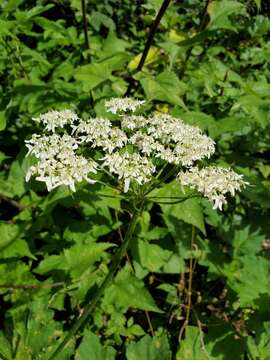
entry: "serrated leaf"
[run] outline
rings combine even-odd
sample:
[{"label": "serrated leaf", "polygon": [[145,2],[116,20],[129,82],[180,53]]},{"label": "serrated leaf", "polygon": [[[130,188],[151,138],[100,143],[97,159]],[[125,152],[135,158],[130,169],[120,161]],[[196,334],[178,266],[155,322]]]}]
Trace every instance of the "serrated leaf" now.
[{"label": "serrated leaf", "polygon": [[93,264],[100,259],[105,250],[115,245],[108,243],[98,243],[92,244],[92,243],[84,246],[80,245],[76,245],[68,249],[64,250],[64,258],[68,268],[71,274],[71,276],[75,278],[79,276]]},{"label": "serrated leaf", "polygon": [[84,65],[77,68],[74,75],[76,80],[81,82],[82,83],[82,87],[85,92],[88,92],[103,82],[109,80],[111,75],[111,70],[108,65],[109,64],[99,63],[94,63],[92,64]]},{"label": "serrated leaf", "polygon": [[13,195],[21,196],[26,192],[25,171],[25,167],[27,163],[27,159],[25,159],[22,164],[17,160],[13,162],[9,173],[7,181],[8,183],[12,188]]},{"label": "serrated leaf", "polygon": [[[170,225],[170,223],[173,227],[172,220],[173,218],[177,220],[182,220],[187,223],[195,226],[199,229],[205,234],[204,218],[200,202],[198,198],[190,198],[184,201],[178,203],[172,204],[162,204],[162,199],[157,198],[152,201],[161,201],[160,206],[163,212],[165,220],[171,232],[173,229]],[[162,197],[166,197],[166,202],[173,202],[176,197],[180,199],[184,199],[189,196],[189,193],[183,193],[180,184],[176,181],[172,181],[171,183],[167,184],[151,193],[150,196]]]},{"label": "serrated leaf", "polygon": [[142,339],[137,342],[133,342],[127,345],[126,354],[127,360],[136,360],[140,359],[155,360],[172,360],[172,355],[167,337],[164,333],[163,335],[159,336],[151,337],[149,335],[145,335]]},{"label": "serrated leaf", "polygon": [[268,260],[262,257],[257,257],[253,255],[246,255],[241,257],[233,262],[228,264],[224,264],[221,270],[227,277],[227,281],[229,285],[238,295],[238,306],[245,307],[251,306],[255,307],[255,302],[261,295],[269,293],[270,284],[270,280],[268,275],[270,271],[270,266]]},{"label": "serrated leaf", "polygon": [[76,360],[84,360],[88,359],[95,360],[115,360],[116,350],[109,346],[105,347],[101,344],[98,336],[89,331],[85,331],[83,339],[79,346],[79,347],[76,352],[75,359]]},{"label": "serrated leaf", "polygon": [[[61,323],[53,320],[54,312],[48,308],[48,296],[44,295],[36,298],[28,305],[29,307],[28,313],[25,322],[18,324],[18,329],[17,329],[20,339],[16,353],[16,357],[19,359],[29,359],[29,354],[33,354],[31,358],[38,360],[44,360],[48,359],[48,354],[51,354],[56,342],[59,337],[63,339],[64,333],[62,330]],[[72,340],[66,347],[64,351],[56,358],[60,360],[68,360],[73,352],[74,344]]]},{"label": "serrated leaf", "polygon": [[1,235],[0,240],[0,249],[1,251],[10,245],[19,238],[20,234],[21,234],[21,230],[19,226],[15,224],[9,224],[2,221],[0,223],[0,231]]},{"label": "serrated leaf", "polygon": [[0,235],[1,233],[0,242],[0,258],[5,259],[15,257],[21,257],[26,256],[30,258],[35,259],[35,258],[30,251],[29,247],[26,241],[20,238],[23,234],[23,228],[15,224],[9,224],[4,222],[0,222]]},{"label": "serrated leaf", "polygon": [[245,8],[243,4],[237,1],[231,0],[222,0],[220,1],[211,1],[208,6],[207,10],[210,17],[210,21],[208,27],[210,29],[217,29],[219,28],[232,30],[237,32],[237,28],[230,19],[230,16],[235,15],[241,15],[245,14]]},{"label": "serrated leaf", "polygon": [[202,351],[201,346],[200,333],[198,328],[194,326],[188,326],[186,329],[185,335],[185,339],[180,342],[180,348],[177,353],[176,356],[176,360],[208,360],[207,355]]},{"label": "serrated leaf", "polygon": [[262,324],[258,324],[256,327],[255,337],[253,337],[249,336],[247,340],[248,347],[249,353],[253,358],[257,359],[266,359],[270,357],[270,322],[268,321]]},{"label": "serrated leaf", "polygon": [[134,77],[141,82],[141,84],[148,99],[153,100],[157,100],[167,102],[174,105],[178,105],[184,108],[186,107],[182,99],[182,95],[186,92],[186,88],[185,84],[181,82],[175,73],[170,71],[164,71],[155,77],[151,77],[141,73],[140,73]]},{"label": "serrated leaf", "polygon": [[78,277],[92,265],[99,260],[105,250],[115,245],[108,243],[90,243],[88,244],[77,244],[68,249],[65,249],[63,253],[59,255],[53,255],[49,256],[39,263],[39,266],[35,270],[36,273],[43,274],[56,270],[62,270],[70,273],[72,277],[76,279]]},{"label": "serrated leaf", "polygon": [[129,308],[133,308],[161,313],[162,312],[156,305],[152,297],[149,292],[144,285],[144,281],[140,280],[130,273],[127,268],[123,268],[117,275],[113,283],[106,291],[103,302],[108,305],[113,304],[124,311],[128,310]]},{"label": "serrated leaf", "polygon": [[149,271],[154,272],[159,272],[163,266],[165,266],[171,256],[172,256],[173,252],[162,248],[158,245],[139,240],[138,245],[138,249],[139,257],[141,265],[149,270]]}]

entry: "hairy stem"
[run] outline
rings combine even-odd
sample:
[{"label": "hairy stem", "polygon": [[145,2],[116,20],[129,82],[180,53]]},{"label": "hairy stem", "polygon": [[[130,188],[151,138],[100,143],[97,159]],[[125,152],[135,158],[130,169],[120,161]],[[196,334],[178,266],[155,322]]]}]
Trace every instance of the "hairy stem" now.
[{"label": "hairy stem", "polygon": [[114,256],[112,262],[111,267],[107,275],[94,295],[91,302],[85,308],[81,316],[77,320],[72,327],[67,335],[48,360],[52,360],[56,358],[62,351],[68,343],[77,332],[84,324],[87,319],[94,309],[101,296],[102,296],[107,287],[111,284],[115,274],[122,260],[126,253],[126,251],[134,233],[135,227],[139,216],[142,210],[143,210],[144,202],[142,199],[137,207],[134,207],[134,209],[130,223],[122,243],[120,247]]},{"label": "hairy stem", "polygon": [[[154,37],[160,22],[167,9],[169,5],[171,0],[164,0],[154,21],[151,26],[147,41],[146,42],[141,58],[138,65],[136,69],[136,71],[140,71],[142,68],[144,64],[151,46]],[[125,95],[129,96],[133,86],[134,85],[133,81],[131,81]]]}]

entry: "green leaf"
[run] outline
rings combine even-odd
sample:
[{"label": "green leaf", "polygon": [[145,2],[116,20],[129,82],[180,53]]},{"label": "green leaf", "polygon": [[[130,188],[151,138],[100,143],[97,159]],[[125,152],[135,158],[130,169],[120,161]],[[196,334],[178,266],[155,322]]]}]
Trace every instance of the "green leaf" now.
[{"label": "green leaf", "polygon": [[115,246],[110,243],[100,243],[102,242],[93,244],[91,243],[83,246],[78,244],[74,246],[69,249],[64,250],[64,258],[72,277],[76,278],[89,268],[89,266],[93,264],[100,259],[105,250],[109,248]]},{"label": "green leaf", "polygon": [[262,329],[256,329],[255,337],[253,337],[249,336],[247,340],[248,348],[248,352],[250,356],[251,359],[266,359],[270,357],[270,344],[269,340],[270,336],[270,322],[268,321],[263,323],[263,327],[260,323],[258,327],[262,327]]},{"label": "green leaf", "polygon": [[242,356],[245,351],[243,338],[237,339],[234,334],[229,325],[221,321],[215,321],[215,327],[209,327],[207,336],[200,328],[193,326],[188,326],[186,329],[185,339],[180,342],[180,346],[176,356],[176,360],[207,360],[211,359],[216,360],[221,360],[242,359]]},{"label": "green leaf", "polygon": [[256,4],[258,11],[261,9],[261,0],[254,0]]},{"label": "green leaf", "polygon": [[111,69],[110,69],[108,64],[100,63],[94,63],[92,64],[84,65],[77,68],[74,75],[76,80],[81,82],[83,91],[88,92],[103,82],[109,80],[111,75]]},{"label": "green leaf", "polygon": [[109,30],[113,32],[115,30],[115,26],[114,22],[111,18],[104,14],[98,11],[93,11],[91,14],[91,24],[97,32],[98,30],[99,32],[101,25],[102,25],[109,29]]},{"label": "green leaf", "polygon": [[0,240],[0,249],[1,251],[9,246],[20,237],[21,231],[20,227],[18,225],[14,224],[9,224],[2,221],[0,223],[0,231],[1,235]]},{"label": "green leaf", "polygon": [[0,333],[0,357],[4,360],[11,360],[13,359],[12,352],[11,344],[9,342],[6,338],[3,332],[1,330]]},{"label": "green leaf", "polygon": [[89,331],[85,331],[83,339],[79,347],[76,352],[75,359],[76,360],[84,360],[88,359],[95,360],[115,360],[116,350],[109,346],[110,347],[105,347],[101,345],[100,341],[98,336]]},{"label": "green leaf", "polygon": [[44,274],[50,272],[54,270],[62,270],[67,272],[71,274],[72,278],[77,278],[89,268],[93,264],[100,259],[105,250],[113,246],[113,244],[107,243],[90,243],[88,244],[77,244],[68,249],[65,249],[63,254],[57,255],[52,255],[47,257],[42,261],[38,264],[40,265],[34,271],[40,274]]},{"label": "green leaf", "polygon": [[136,360],[140,359],[155,360],[172,360],[172,355],[167,337],[164,333],[163,335],[159,336],[151,337],[149,335],[145,335],[142,339],[137,342],[132,342],[127,346],[126,353],[127,360]]},{"label": "green leaf", "polygon": [[5,111],[0,111],[0,131],[4,130],[6,126],[6,118]]},{"label": "green leaf", "polygon": [[210,21],[208,25],[208,29],[219,29],[219,28],[237,31],[237,29],[230,19],[231,15],[242,15],[246,14],[244,5],[237,1],[231,0],[222,0],[220,1],[214,1],[210,2],[207,9],[210,17]]},{"label": "green leaf", "polygon": [[10,0],[6,2],[2,5],[3,7],[5,12],[8,12],[16,10],[23,1],[24,0]]},{"label": "green leaf", "polygon": [[166,184],[162,187],[158,189],[153,191],[149,196],[162,197],[166,197],[166,201],[169,202],[178,201],[174,198],[182,198],[184,201],[178,203],[172,204],[162,204],[162,198],[153,198],[153,201],[161,201],[160,206],[164,215],[164,218],[167,224],[170,231],[172,231],[173,227],[172,220],[182,220],[187,223],[193,225],[202,231],[203,234],[206,234],[204,223],[204,219],[202,209],[198,198],[191,198],[184,200],[187,197],[191,196],[191,192],[183,193],[180,184],[175,180],[170,183]]},{"label": "green leaf", "polygon": [[[16,354],[17,359],[27,359],[29,354],[33,354],[33,359],[40,360],[44,360],[48,359],[48,355],[52,352],[54,345],[59,337],[63,339],[64,333],[62,330],[61,323],[53,320],[54,312],[48,308],[48,297],[44,293],[43,296],[37,297],[29,304],[29,310],[24,322],[20,322],[17,327],[16,325],[20,340]],[[57,360],[68,360],[73,352],[74,344],[72,340],[66,347],[64,351],[57,358]]]},{"label": "green leaf", "polygon": [[11,242],[13,243],[8,246],[6,246],[4,250],[2,250],[0,254],[0,258],[6,259],[4,258],[19,257],[17,258],[24,257],[28,257],[34,259],[36,259],[31,252],[26,241],[22,239],[18,239],[14,241]]},{"label": "green leaf", "polygon": [[26,191],[26,184],[25,180],[26,166],[28,159],[24,159],[22,163],[18,160],[14,161],[12,164],[8,177],[7,181],[8,183],[12,188],[13,195],[22,196]]},{"label": "green leaf", "polygon": [[158,245],[139,240],[138,245],[138,250],[140,262],[142,266],[146,268],[151,272],[157,272],[161,271],[162,267],[166,265],[169,259],[173,254],[172,251],[167,250],[163,249]]},{"label": "green leaf", "polygon": [[[159,55],[160,51],[158,48],[154,47],[150,47],[149,51],[147,54],[146,59],[144,63],[144,66],[152,63],[159,59]],[[130,70],[134,70],[137,69],[138,66],[142,56],[142,53],[141,53],[137,55],[129,62],[128,67]]]},{"label": "green leaf", "polygon": [[270,280],[268,275],[270,270],[270,265],[268,260],[262,257],[258,257],[250,255],[241,256],[241,257],[233,262],[228,264],[224,264],[221,270],[227,277],[227,282],[230,287],[238,294],[238,301],[237,305],[241,307],[248,307],[250,306],[257,307],[255,304],[257,299],[264,294],[269,294]]},{"label": "green leaf", "polygon": [[118,53],[125,53],[127,47],[131,47],[129,42],[122,39],[118,38],[114,32],[110,31],[109,34],[103,44],[103,46],[101,50],[98,54],[99,58],[102,59],[112,56],[114,56]]},{"label": "green leaf", "polygon": [[[205,355],[201,360],[207,360],[212,359],[219,360],[244,359],[243,355],[246,351],[246,341],[245,337],[241,336],[236,336],[234,329],[233,331],[231,325],[224,321],[215,318],[215,326],[209,326],[207,335],[202,331],[198,334],[200,341],[201,353]],[[202,344],[202,340],[203,338],[204,346],[203,348]],[[201,330],[197,329],[197,333]]]},{"label": "green leaf", "polygon": [[136,74],[135,78],[140,81],[146,95],[149,100],[157,100],[167,102],[171,104],[181,106],[185,108],[185,105],[182,99],[182,95],[186,92],[186,85],[179,80],[176,74],[170,71],[164,71],[155,77],[151,77],[142,73]]},{"label": "green leaf", "polygon": [[185,339],[180,342],[180,348],[177,353],[176,356],[176,360],[207,360],[210,358],[202,351],[201,346],[200,333],[198,328],[194,326],[187,326],[185,334]]},{"label": "green leaf", "polygon": [[156,305],[152,297],[149,292],[145,287],[143,281],[138,279],[134,275],[129,272],[127,268],[123,268],[117,275],[113,283],[106,291],[103,302],[107,305],[114,304],[118,308],[122,309],[122,311],[126,311],[130,308],[132,308],[150,311],[161,313],[162,312]]}]

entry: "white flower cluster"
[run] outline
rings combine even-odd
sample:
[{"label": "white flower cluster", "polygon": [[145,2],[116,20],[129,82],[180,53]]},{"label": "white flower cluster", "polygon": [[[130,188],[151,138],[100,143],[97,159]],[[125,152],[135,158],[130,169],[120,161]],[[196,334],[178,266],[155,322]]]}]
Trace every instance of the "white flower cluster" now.
[{"label": "white flower cluster", "polygon": [[[142,185],[152,180],[157,166],[164,165],[160,160],[184,168],[177,176],[182,185],[188,185],[202,193],[213,203],[214,208],[222,209],[222,205],[226,203],[225,194],[230,192],[233,196],[236,190],[240,190],[245,184],[241,176],[230,170],[216,167],[204,168],[200,170],[194,163],[199,160],[210,157],[215,152],[215,144],[213,140],[201,132],[199,128],[185,124],[182,120],[163,114],[147,117],[132,114],[144,101],[128,98],[113,98],[105,103],[106,108],[113,113],[120,113],[116,124],[121,126],[113,126],[112,121],[100,117],[83,121],[71,110],[53,111],[41,115],[35,120],[42,124],[49,135],[42,136],[34,134],[30,140],[26,141],[29,155],[34,155],[38,161],[36,165],[31,166],[26,174],[27,181],[34,175],[37,180],[45,182],[49,191],[60,185],[67,185],[75,192],[75,183],[85,180],[91,183],[95,181],[88,175],[97,173],[97,168],[102,169],[108,168],[109,172],[115,175],[123,182],[124,192],[127,192],[133,182]],[[96,148],[99,150],[100,157],[98,163],[80,154]]]},{"label": "white flower cluster", "polygon": [[77,127],[73,127],[73,132],[77,135],[80,142],[90,143],[93,148],[97,147],[101,147],[105,151],[112,153],[116,148],[120,148],[126,145],[128,139],[125,133],[120,129],[112,126],[111,122],[108,119],[98,118],[87,120],[87,122],[82,120]]},{"label": "white flower cluster", "polygon": [[134,112],[139,107],[145,103],[145,101],[137,100],[132,98],[126,97],[124,98],[113,98],[105,102],[105,106],[107,109],[107,111],[109,111],[115,114],[118,112],[125,112],[129,111]]},{"label": "white flower cluster", "polygon": [[124,179],[124,192],[128,191],[131,181],[135,181],[141,185],[151,180],[152,175],[155,171],[155,167],[150,160],[145,157],[143,157],[137,153],[130,154],[127,152],[121,153],[117,152],[105,156],[103,166],[108,167],[110,172],[117,174],[119,179]]},{"label": "white flower cluster", "polygon": [[55,111],[53,110],[41,115],[37,118],[32,119],[39,123],[41,123],[45,126],[45,130],[53,132],[55,132],[56,128],[64,128],[65,125],[70,124],[72,125],[74,122],[78,120],[78,117],[76,113],[75,114],[72,110],[66,109],[68,110],[59,111]]},{"label": "white flower cluster", "polygon": [[244,187],[249,184],[243,180],[243,175],[240,175],[229,169],[220,167],[211,166],[200,169],[197,167],[193,167],[185,172],[181,171],[178,175],[179,180],[182,185],[186,185],[197,190],[210,200],[209,201],[213,204],[213,208],[222,210],[222,206],[227,203],[225,196],[225,194],[229,193],[233,196],[235,196],[235,192],[240,190]]},{"label": "white flower cluster", "polygon": [[215,152],[215,144],[213,140],[202,133],[198,127],[191,126],[183,123],[180,119],[174,118],[167,114],[165,115],[157,115],[148,119],[138,116],[123,117],[121,123],[122,128],[130,130],[131,134],[129,141],[131,144],[136,145],[141,152],[147,155],[151,155],[176,165],[191,166],[195,161],[203,159],[205,157],[209,158]]},{"label": "white flower cluster", "polygon": [[32,154],[39,160],[37,164],[30,167],[27,172],[26,177],[26,181],[30,180],[31,176],[35,176],[36,180],[44,182],[46,184],[48,191],[62,185],[66,185],[70,187],[72,191],[76,191],[75,187],[75,183],[83,180],[83,179],[92,184],[95,181],[88,177],[89,173],[96,173],[97,163],[82,156],[76,155],[75,151],[78,147],[77,141],[72,137],[66,134],[62,136],[55,134],[45,136],[41,136],[34,134],[31,140],[26,141],[26,145],[28,149],[28,155]]},{"label": "white flower cluster", "polygon": [[123,129],[130,130],[134,130],[139,129],[145,127],[148,123],[148,119],[142,116],[134,115],[126,115],[121,118],[121,126]]}]

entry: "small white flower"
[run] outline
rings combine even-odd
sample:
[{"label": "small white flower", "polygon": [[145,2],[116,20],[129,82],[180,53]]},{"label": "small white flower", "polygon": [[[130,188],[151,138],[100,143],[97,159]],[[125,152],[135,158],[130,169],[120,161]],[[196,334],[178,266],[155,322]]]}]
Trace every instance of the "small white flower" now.
[{"label": "small white flower", "polygon": [[26,147],[28,148],[28,152],[26,156],[30,155],[34,155],[37,159],[45,159],[50,158],[60,153],[64,154],[68,154],[69,152],[74,150],[78,148],[78,143],[75,138],[66,134],[62,136],[55,134],[50,135],[46,136],[42,136],[35,134],[33,134],[31,139],[25,141]]},{"label": "small white flower", "polygon": [[77,127],[73,127],[73,132],[77,135],[80,142],[83,143],[90,143],[93,148],[97,147],[101,147],[105,151],[111,153],[117,148],[122,148],[127,142],[127,138],[126,134],[122,130],[112,126],[111,122],[107,119],[99,118],[91,119],[87,121],[81,121]]},{"label": "small white flower", "polygon": [[140,131],[137,131],[136,133],[132,135],[129,139],[129,143],[137,146],[140,151],[145,154],[149,156],[152,152],[157,151],[158,147],[159,148],[163,146],[156,142],[152,135],[148,135]]},{"label": "small white flower", "polygon": [[220,167],[210,166],[212,167],[208,167],[200,169],[198,167],[194,167],[189,170],[185,172],[181,171],[178,175],[178,178],[181,184],[185,186],[185,185],[197,190],[210,200],[209,201],[213,204],[213,208],[222,210],[222,206],[227,202],[224,194],[230,193],[233,197],[236,191],[239,191],[247,185],[249,184],[243,180],[243,176],[236,173],[232,170]]},{"label": "small white flower", "polygon": [[71,110],[66,109],[68,110],[58,111],[53,110],[43,114],[42,114],[38,117],[32,119],[38,122],[43,124],[45,126],[45,130],[49,131],[54,132],[56,128],[64,128],[64,126],[68,124],[72,125],[76,121],[79,119],[77,115]]},{"label": "small white flower", "polygon": [[155,171],[155,166],[147,158],[142,156],[137,153],[131,154],[127,152],[121,153],[117,152],[109,155],[106,155],[104,159],[103,166],[108,167],[110,172],[118,175],[118,178],[124,180],[124,192],[128,191],[131,181],[135,181],[141,185],[151,180],[152,176]]},{"label": "small white flower", "polygon": [[187,136],[177,143],[175,148],[174,153],[176,157],[176,162],[185,166],[191,166],[196,160],[200,160],[206,157],[209,158],[215,151],[215,144],[213,140],[205,135],[197,133],[199,134]]},{"label": "small white flower", "polygon": [[88,177],[88,173],[96,173],[96,169],[97,165],[94,162],[83,157],[75,154],[75,150],[78,148],[78,144],[75,138],[65,134],[61,136],[57,134],[53,134],[48,136],[41,136],[34,134],[31,139],[26,141],[26,145],[28,148],[28,155],[33,154],[38,160],[37,165],[34,165],[29,168],[26,175],[26,181],[30,180],[31,176],[35,176],[36,180],[45,182],[48,190],[49,191],[61,185],[66,185],[70,187],[72,191],[75,191],[75,182],[81,182],[83,179],[91,183],[95,182]]},{"label": "small white flower", "polygon": [[[221,210],[226,201],[225,194],[230,193],[233,197],[236,192],[246,185],[241,176],[231,170],[215,167],[209,167],[200,170],[196,167],[190,168],[197,161],[211,156],[215,150],[215,142],[203,133],[199,128],[185,124],[182,120],[173,117],[167,114],[156,114],[149,118],[129,114],[146,102],[130,98],[114,98],[105,102],[106,109],[114,113],[120,112],[119,121],[122,129],[113,125],[110,120],[103,118],[98,118],[82,121],[72,110],[50,111],[40,116],[34,120],[43,124],[46,130],[52,132],[51,136],[33,134],[32,138],[25,142],[28,149],[27,156],[32,155],[36,157],[38,163],[29,168],[26,175],[26,182],[34,175],[37,180],[45,182],[49,191],[60,185],[67,185],[75,192],[75,183],[85,180],[91,183],[95,181],[89,177],[89,173],[96,173],[97,164],[81,155],[76,154],[80,146],[84,150],[97,148],[105,155],[101,160],[101,167],[106,167],[122,181],[124,186],[124,192],[127,192],[134,181],[141,185],[151,180],[156,169],[152,161],[157,158],[169,163],[189,167],[188,171],[179,173],[178,177],[182,185],[188,185],[203,193],[212,203],[214,208]],[[67,125],[71,125],[61,134],[54,132],[59,128],[63,128]],[[71,135],[66,132],[72,128]],[[126,149],[130,150],[134,153],[129,153]]]},{"label": "small white flower", "polygon": [[156,156],[161,158],[169,162],[186,166],[191,166],[196,160],[200,160],[205,157],[209,158],[215,151],[215,142],[210,138],[203,134],[199,128],[185,124],[180,119],[174,118],[167,114],[159,114],[161,115],[156,115],[149,120],[149,127],[146,129],[148,134],[165,146],[164,150],[159,152]]},{"label": "small white flower", "polygon": [[121,127],[124,129],[130,130],[134,130],[142,128],[149,124],[149,120],[146,118],[142,116],[132,115],[123,115],[121,118]]},{"label": "small white flower", "polygon": [[45,182],[48,192],[59,186],[64,185],[69,186],[72,191],[76,192],[75,183],[84,180],[90,183],[94,183],[95,181],[89,177],[89,173],[96,173],[97,164],[91,160],[88,160],[82,156],[78,156],[74,154],[70,154],[68,158],[64,157],[61,154],[55,158],[51,158],[45,159],[41,161],[36,165],[29,168],[25,178],[28,182],[31,176],[35,176],[37,181]]},{"label": "small white flower", "polygon": [[127,97],[123,98],[113,98],[107,101],[105,101],[105,106],[107,110],[115,114],[118,112],[125,112],[130,111],[134,112],[139,107],[146,102],[144,101],[143,101]]}]

